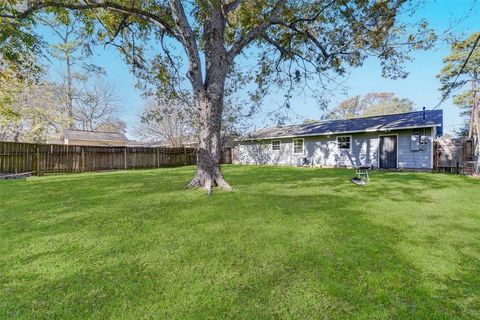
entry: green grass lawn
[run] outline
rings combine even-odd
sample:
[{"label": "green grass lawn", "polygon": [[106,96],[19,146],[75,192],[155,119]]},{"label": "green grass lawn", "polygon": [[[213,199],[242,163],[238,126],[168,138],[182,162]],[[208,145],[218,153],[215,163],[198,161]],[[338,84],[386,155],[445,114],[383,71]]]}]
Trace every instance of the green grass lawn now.
[{"label": "green grass lawn", "polygon": [[109,319],[196,319],[200,318],[289,319],[320,318],[399,319],[471,319],[480,317],[480,181],[463,176],[423,173],[372,172],[370,186],[360,187],[350,183],[353,170],[272,167],[226,166],[223,171],[236,192],[216,192],[208,198],[202,190],[188,191],[183,188],[193,175],[194,167],[137,171],[51,176],[18,181],[0,181],[0,319],[43,319]]}]

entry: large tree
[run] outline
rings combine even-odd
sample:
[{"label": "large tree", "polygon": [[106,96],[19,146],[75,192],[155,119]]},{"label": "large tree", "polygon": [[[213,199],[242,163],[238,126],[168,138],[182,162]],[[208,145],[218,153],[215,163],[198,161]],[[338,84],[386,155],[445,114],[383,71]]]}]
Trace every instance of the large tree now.
[{"label": "large tree", "polygon": [[373,93],[369,93],[363,96],[357,95],[349,98],[343,101],[326,115],[326,118],[331,119],[346,119],[382,115],[409,112],[413,111],[413,101],[407,98],[397,98],[394,93],[388,92],[375,92]]},{"label": "large tree", "polygon": [[[182,146],[186,143],[198,142],[199,138],[197,133],[199,125],[194,102],[188,93],[182,93],[180,98],[177,94],[169,97],[159,96],[154,99],[150,99],[146,102],[140,117],[140,123],[136,129],[136,135],[143,140],[161,141],[168,145],[177,147]],[[236,99],[227,91],[225,96],[225,100],[221,122],[221,148],[233,146],[235,138],[241,137],[241,133],[246,131],[249,126],[249,121],[253,116],[255,111],[252,106]]]},{"label": "large tree", "polygon": [[87,58],[92,54],[87,35],[81,31],[84,29],[82,23],[78,17],[71,15],[65,16],[59,19],[53,19],[48,15],[44,17],[40,15],[40,21],[42,25],[47,26],[57,40],[49,41],[49,55],[59,61],[61,66],[59,71],[60,79],[60,85],[62,89],[63,97],[63,105],[70,120],[68,125],[70,129],[75,129],[77,125],[76,121],[78,116],[75,112],[75,101],[81,99],[79,91],[83,88],[90,78],[92,74],[98,76],[104,71],[97,66],[87,63]]},{"label": "large tree", "polygon": [[68,125],[69,129],[78,129],[92,131],[102,130],[107,131],[112,130],[117,131],[126,130],[126,123],[120,120],[116,116],[118,112],[118,101],[114,86],[106,82],[106,74],[103,68],[89,62],[89,58],[93,53],[92,43],[88,34],[85,30],[84,22],[77,16],[69,14],[53,19],[48,15],[40,16],[40,23],[48,28],[54,37],[48,41],[49,47],[48,54],[58,61],[60,66],[57,71],[59,78],[58,85],[61,89],[62,104],[69,120]]},{"label": "large tree", "polygon": [[[22,1],[10,0],[1,7],[0,17],[22,22],[35,20],[36,15],[43,10],[59,17],[66,17],[66,10],[72,10],[81,18],[90,34],[98,36],[98,40],[117,46],[137,75],[169,85],[174,85],[184,69],[172,68],[178,60],[186,61],[185,67],[198,116],[200,142],[197,154],[197,169],[189,187],[203,187],[210,192],[213,186],[230,189],[220,170],[220,133],[226,80],[231,74],[235,63],[241,64],[238,57],[243,53],[255,58],[258,63],[257,73],[251,77],[263,95],[267,90],[268,84],[274,82],[290,91],[296,85],[308,82],[315,74],[323,80],[330,74],[343,74],[347,68],[360,66],[368,56],[377,56],[381,61],[384,76],[405,76],[399,65],[406,59],[408,50],[425,48],[432,39],[423,21],[413,27],[406,25],[398,15],[411,13],[413,1],[323,0],[301,1],[273,0],[201,0],[195,1],[167,0],[78,0]],[[151,68],[142,68],[149,59]]]},{"label": "large tree", "polygon": [[[478,104],[478,87],[480,83],[480,31],[472,34],[466,39],[457,39],[452,42],[451,53],[443,59],[444,65],[440,72],[437,76],[441,83],[440,90],[445,96],[454,91],[453,102],[455,105],[459,106],[462,111],[462,115],[466,117],[469,124],[468,135],[471,138],[480,128],[480,111],[476,107]],[[478,138],[480,142],[480,132],[478,132]]]}]

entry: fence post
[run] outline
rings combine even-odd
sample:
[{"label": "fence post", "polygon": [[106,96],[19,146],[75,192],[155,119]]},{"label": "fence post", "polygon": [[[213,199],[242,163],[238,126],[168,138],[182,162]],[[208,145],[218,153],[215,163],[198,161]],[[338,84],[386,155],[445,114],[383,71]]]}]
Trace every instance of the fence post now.
[{"label": "fence post", "polygon": [[38,176],[42,175],[41,170],[40,152],[41,145],[40,144],[36,144],[36,170],[37,176]]},{"label": "fence post", "polygon": [[82,146],[80,147],[81,151],[81,172],[84,173],[85,171],[85,160],[84,147]]},{"label": "fence post", "polygon": [[125,146],[124,151],[124,169],[127,170],[127,149]]},{"label": "fence post", "polygon": [[151,168],[155,168],[156,166],[156,152],[157,151],[153,150],[152,155],[153,159],[152,164],[148,167]]}]

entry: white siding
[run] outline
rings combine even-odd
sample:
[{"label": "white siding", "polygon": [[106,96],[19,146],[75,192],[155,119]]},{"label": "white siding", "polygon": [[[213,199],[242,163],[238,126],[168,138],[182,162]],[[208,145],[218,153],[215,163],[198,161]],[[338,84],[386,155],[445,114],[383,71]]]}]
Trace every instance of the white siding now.
[{"label": "white siding", "polygon": [[378,168],[378,158],[379,136],[384,135],[398,135],[398,168],[432,169],[432,146],[434,137],[434,133],[429,127],[425,129],[428,142],[425,146],[424,144],[419,151],[410,151],[410,140],[413,130],[408,130],[394,131],[386,133],[377,132],[352,134],[351,145],[351,150],[341,150],[337,148],[336,135],[311,137],[305,137],[304,154],[293,154],[293,138],[285,138],[281,139],[280,151],[271,151],[271,140],[265,141],[258,141],[242,142],[234,151],[234,163],[245,164],[299,165],[302,158],[308,158],[314,165],[331,167],[340,166],[345,166],[350,167],[362,165],[371,165]]}]

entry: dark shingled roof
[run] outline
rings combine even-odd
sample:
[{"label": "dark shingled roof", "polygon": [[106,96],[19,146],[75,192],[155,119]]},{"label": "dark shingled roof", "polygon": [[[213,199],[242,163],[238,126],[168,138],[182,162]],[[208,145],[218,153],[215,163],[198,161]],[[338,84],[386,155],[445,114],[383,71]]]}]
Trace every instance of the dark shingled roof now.
[{"label": "dark shingled roof", "polygon": [[429,127],[439,127],[443,126],[443,110],[425,110],[425,120],[423,120],[423,111],[387,115],[341,120],[321,121],[312,123],[304,124],[271,127],[254,132],[243,140],[263,139],[281,137],[310,136],[362,132],[371,132],[414,128]]},{"label": "dark shingled roof", "polygon": [[64,138],[70,140],[78,140],[97,141],[101,141],[105,142],[107,141],[124,142],[128,142],[127,137],[121,133],[109,132],[89,131],[75,130],[65,129],[63,133]]}]

